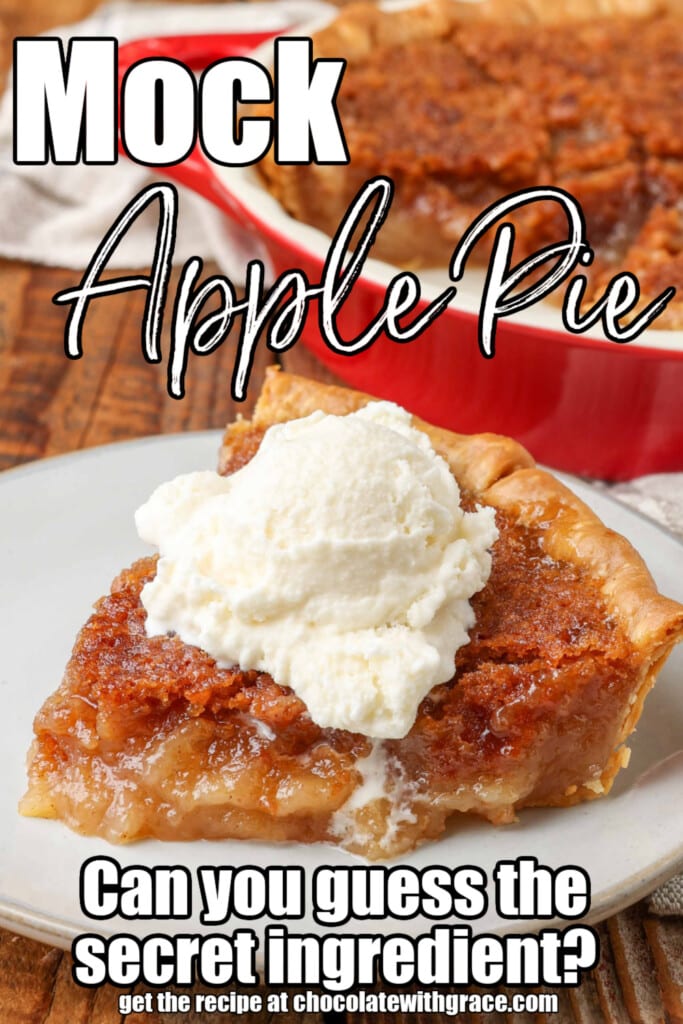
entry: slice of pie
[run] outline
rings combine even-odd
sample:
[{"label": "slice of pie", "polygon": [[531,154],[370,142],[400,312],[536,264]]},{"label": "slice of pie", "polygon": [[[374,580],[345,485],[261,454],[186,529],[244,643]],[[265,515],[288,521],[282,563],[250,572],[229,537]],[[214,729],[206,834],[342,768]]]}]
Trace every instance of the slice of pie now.
[{"label": "slice of pie", "polygon": [[[415,267],[447,267],[457,242],[475,218],[500,197],[536,186],[556,185],[577,198],[585,213],[588,240],[597,255],[589,283],[595,301],[616,271],[628,270],[638,276],[643,298],[653,299],[671,285],[679,289],[657,326],[683,327],[683,137],[680,130],[680,98],[683,87],[683,10],[678,0],[483,0],[479,3],[433,0],[418,7],[353,4],[313,37],[316,55],[348,60],[337,101],[350,157],[348,167],[278,165],[271,154],[258,166],[270,191],[291,215],[332,235],[361,185],[377,174],[387,175],[396,183],[392,209],[373,246],[373,255],[390,263]],[[535,203],[515,213],[515,261],[567,237],[567,219],[557,203]],[[469,261],[484,265],[490,254],[482,240]]]},{"label": "slice of pie", "polygon": [[[155,558],[145,558],[121,573],[78,636],[62,685],[38,712],[29,763],[29,788],[21,806],[23,814],[59,818],[78,831],[121,842],[148,836],[169,839],[224,837],[333,842],[373,859],[394,855],[442,832],[452,812],[474,812],[499,825],[513,820],[520,807],[569,805],[608,793],[617,772],[628,762],[627,741],[659,669],[683,631],[683,607],[659,595],[645,565],[626,540],[605,527],[587,507],[512,440],[494,435],[460,436],[416,420],[460,484],[463,506],[488,505],[495,509],[499,533],[488,583],[472,600],[477,619],[468,643],[457,652],[452,680],[435,687],[421,703],[414,726],[403,739],[382,741],[314,724],[300,698],[265,673],[219,668],[209,655],[171,635],[147,637],[140,591],[155,574]],[[225,432],[219,471],[233,474],[254,456],[268,427],[321,410],[342,416],[372,401],[369,396],[270,371],[252,420],[235,422]]]}]

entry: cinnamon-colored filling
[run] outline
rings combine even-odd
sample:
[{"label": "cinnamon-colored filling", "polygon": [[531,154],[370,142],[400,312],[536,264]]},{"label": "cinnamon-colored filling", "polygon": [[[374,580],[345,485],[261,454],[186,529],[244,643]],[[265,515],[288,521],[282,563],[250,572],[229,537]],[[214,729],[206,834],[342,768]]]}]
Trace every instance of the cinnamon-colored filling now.
[{"label": "cinnamon-colored filling", "polygon": [[[446,267],[455,244],[472,221],[495,200],[514,191],[540,185],[558,185],[580,200],[586,217],[588,239],[597,256],[590,283],[596,297],[618,269],[637,274],[644,298],[651,299],[671,285],[681,293],[656,325],[673,327],[683,324],[683,136],[679,128],[683,90],[683,17],[660,13],[645,18],[612,17],[558,25],[500,23],[482,20],[452,24],[441,37],[408,39],[400,45],[370,47],[361,59],[351,59],[342,81],[338,104],[350,155],[350,166],[339,169],[335,186],[300,195],[284,183],[282,168],[264,167],[276,195],[293,214],[331,232],[363,181],[376,174],[389,174],[397,184],[393,210],[374,247],[375,254],[391,262]],[[517,230],[516,259],[567,237],[567,221],[558,204],[532,204],[512,217]],[[474,255],[483,263],[489,258],[485,242]]]},{"label": "cinnamon-colored filling", "polygon": [[[458,652],[453,681],[435,688],[422,703],[414,727],[405,739],[385,744],[388,773],[385,798],[345,820],[342,807],[361,781],[358,764],[371,753],[367,738],[313,724],[302,701],[263,672],[220,669],[209,655],[174,636],[147,637],[140,590],[155,572],[155,558],[142,559],[120,575],[79,634],[61,687],[37,715],[24,813],[61,817],[75,829],[121,842],[139,837],[184,838],[231,836],[305,840],[331,839],[373,857],[395,853],[441,831],[451,810],[474,810],[496,821],[509,821],[520,804],[565,802],[584,784],[600,793],[603,765],[611,754],[638,666],[634,652],[619,626],[608,617],[597,586],[580,569],[544,555],[541,531],[525,529],[498,511],[499,536],[488,586],[473,600],[477,619],[469,644]],[[253,455],[261,436],[247,434],[228,469],[233,470]]]}]

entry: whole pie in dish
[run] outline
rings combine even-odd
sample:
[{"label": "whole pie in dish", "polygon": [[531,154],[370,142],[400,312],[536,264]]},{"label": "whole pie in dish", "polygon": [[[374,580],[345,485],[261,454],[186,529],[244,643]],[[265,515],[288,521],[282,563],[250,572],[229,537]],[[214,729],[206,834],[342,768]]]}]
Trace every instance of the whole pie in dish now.
[{"label": "whole pie in dish", "polygon": [[[625,269],[638,276],[643,300],[651,300],[673,285],[679,292],[656,323],[659,327],[683,327],[683,136],[679,128],[683,90],[683,7],[678,0],[588,0],[575,4],[553,0],[484,0],[480,3],[434,0],[420,7],[384,10],[373,4],[351,5],[314,37],[316,54],[348,60],[337,101],[350,156],[349,166],[285,166],[268,157],[259,165],[268,188],[291,215],[332,235],[363,182],[377,174],[389,175],[396,185],[392,209],[373,246],[373,255],[397,265],[447,267],[456,243],[475,218],[500,197],[535,186],[560,186],[582,203],[589,241],[596,254],[586,299],[601,297],[611,276]],[[516,228],[515,260],[568,237],[566,217],[557,203],[534,203],[511,216]],[[485,263],[490,255],[483,240],[469,259]]]},{"label": "whole pie in dish", "polygon": [[[512,821],[520,807],[570,805],[606,794],[629,756],[626,746],[660,666],[683,633],[683,607],[659,595],[640,556],[513,440],[493,435],[460,436],[416,420],[459,483],[464,507],[493,506],[499,533],[488,583],[473,599],[476,621],[467,644],[456,653],[452,680],[433,688],[421,703],[414,726],[403,739],[382,741],[314,724],[302,700],[265,673],[219,668],[208,654],[173,635],[147,636],[140,591],[155,574],[155,558],[142,559],[121,573],[79,634],[61,686],[38,712],[29,763],[29,787],[20,809],[27,815],[60,818],[77,831],[121,842],[148,836],[169,839],[228,837],[333,842],[373,859],[394,855],[440,833],[453,812],[474,812],[499,825]],[[269,426],[320,411],[344,416],[373,400],[367,395],[271,371],[251,421],[238,421],[226,429],[219,471],[233,474],[254,456]]]}]

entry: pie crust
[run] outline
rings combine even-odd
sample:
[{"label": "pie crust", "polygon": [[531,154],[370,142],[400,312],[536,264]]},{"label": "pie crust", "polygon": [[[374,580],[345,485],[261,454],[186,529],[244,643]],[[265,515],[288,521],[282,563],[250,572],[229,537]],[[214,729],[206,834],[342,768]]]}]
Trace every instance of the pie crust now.
[{"label": "pie crust", "polygon": [[[656,323],[662,328],[683,326],[683,147],[680,130],[680,96],[683,89],[683,4],[678,0],[584,0],[566,5],[556,0],[484,0],[478,3],[432,0],[421,7],[385,9],[370,3],[349,6],[314,36],[316,56],[348,60],[337,101],[351,161],[348,166],[290,166],[276,164],[271,153],[258,165],[269,190],[291,215],[332,235],[363,182],[381,173],[395,182],[394,205],[373,246],[373,256],[401,266],[446,267],[463,232],[491,203],[515,191],[543,185],[559,186],[579,200],[585,213],[588,241],[596,253],[585,302],[598,300],[613,274],[627,269],[638,277],[643,301],[651,301],[672,285],[679,291]],[[559,204],[535,202],[509,217],[516,227],[515,261],[567,237],[567,222]],[[491,242],[481,241],[468,260],[485,266]]]},{"label": "pie crust", "polygon": [[[27,815],[61,818],[74,829],[120,842],[147,836],[182,839],[228,837],[334,842],[374,859],[394,855],[441,833],[453,811],[475,812],[495,823],[510,822],[522,806],[574,804],[606,793],[629,755],[624,743],[635,726],[659,668],[683,632],[683,606],[660,596],[640,556],[513,440],[490,434],[460,436],[414,419],[452,469],[467,507],[485,503],[496,508],[499,530],[489,582],[473,602],[477,618],[468,644],[458,652],[454,680],[434,688],[421,704],[415,726],[403,740],[373,742],[362,736],[316,726],[299,698],[262,672],[219,669],[208,655],[173,636],[147,638],[139,592],[155,570],[155,559],[144,559],[122,573],[79,634],[62,685],[37,714],[29,763],[29,788],[20,808]],[[227,428],[220,456],[221,473],[235,472],[253,456],[267,427],[320,410],[345,415],[374,399],[359,393],[270,370],[251,421],[238,421]]]}]

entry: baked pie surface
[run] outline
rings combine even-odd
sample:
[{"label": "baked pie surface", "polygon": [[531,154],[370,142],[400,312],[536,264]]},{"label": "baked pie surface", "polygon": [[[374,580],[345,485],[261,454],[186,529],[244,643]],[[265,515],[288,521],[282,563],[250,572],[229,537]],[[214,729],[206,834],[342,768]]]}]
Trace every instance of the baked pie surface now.
[{"label": "baked pie surface", "polygon": [[[629,543],[605,527],[592,512],[513,441],[493,435],[459,436],[414,420],[448,463],[459,483],[465,505],[493,505],[499,530],[489,582],[473,601],[477,619],[468,644],[456,654],[454,679],[433,689],[422,702],[415,725],[405,739],[375,743],[360,735],[316,726],[299,698],[264,673],[219,668],[209,655],[174,636],[147,637],[139,591],[155,573],[155,558],[141,559],[118,577],[78,636],[62,685],[38,713],[29,761],[29,789],[21,806],[24,814],[61,818],[74,829],[118,842],[149,836],[172,839],[228,837],[333,841],[373,859],[397,854],[439,834],[453,811],[473,811],[497,823],[509,822],[522,806],[571,804],[605,794],[628,757],[624,743],[635,725],[659,667],[683,632],[683,607],[659,595],[646,568]],[[340,415],[373,400],[359,393],[270,372],[252,420],[229,426],[221,453],[221,472],[234,472],[253,456],[267,427],[320,409]]]},{"label": "baked pie surface", "polygon": [[[373,246],[373,255],[398,265],[446,267],[463,232],[490,204],[509,193],[539,185],[558,185],[579,200],[585,213],[588,239],[596,254],[587,297],[599,297],[616,271],[627,270],[638,276],[643,300],[651,300],[672,285],[679,291],[656,325],[671,328],[683,326],[683,143],[679,125],[683,78],[683,6],[676,0],[590,0],[568,4],[555,0],[488,0],[477,3],[433,0],[421,7],[385,11],[372,3],[350,6],[315,36],[316,55],[348,59],[337,102],[350,156],[349,166],[286,167],[268,157],[259,165],[269,189],[291,215],[332,235],[353,197],[366,180],[380,173],[393,178],[396,188],[392,209]],[[515,261],[567,236],[566,216],[556,203],[535,203],[509,217],[516,226]],[[490,251],[482,240],[469,261],[485,265]]]}]

